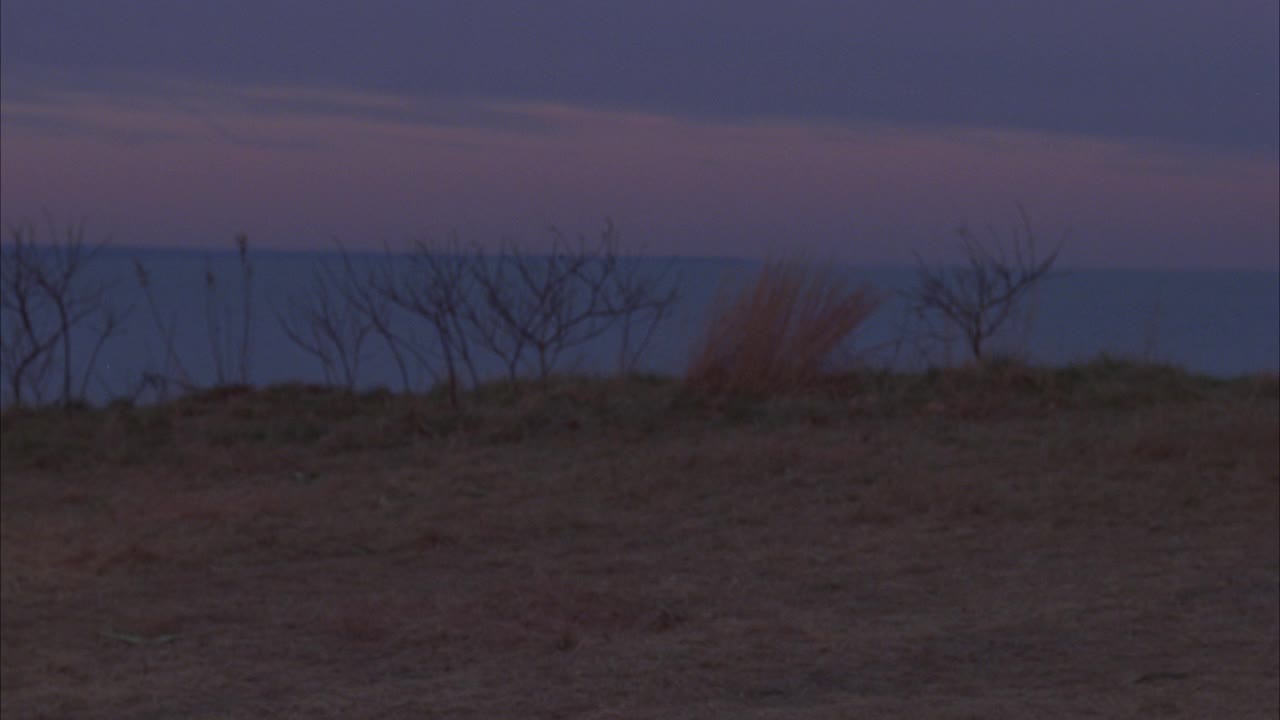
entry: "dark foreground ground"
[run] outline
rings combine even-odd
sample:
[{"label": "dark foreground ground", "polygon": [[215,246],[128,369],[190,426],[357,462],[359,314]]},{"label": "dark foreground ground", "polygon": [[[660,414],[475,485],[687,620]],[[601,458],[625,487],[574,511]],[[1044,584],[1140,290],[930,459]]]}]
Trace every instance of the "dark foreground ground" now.
[{"label": "dark foreground ground", "polygon": [[1000,379],[1001,396],[967,390],[965,379],[926,388],[859,384],[765,404],[689,402],[670,384],[569,387],[531,397],[498,397],[460,421],[420,400],[379,396],[349,398],[303,389],[214,393],[158,409],[5,416],[3,431],[0,715],[22,718],[698,718],[725,717],[866,718],[1276,718],[1280,710],[1280,404],[1274,378],[1221,386],[1181,379],[1169,386],[1112,387],[1103,380]]}]

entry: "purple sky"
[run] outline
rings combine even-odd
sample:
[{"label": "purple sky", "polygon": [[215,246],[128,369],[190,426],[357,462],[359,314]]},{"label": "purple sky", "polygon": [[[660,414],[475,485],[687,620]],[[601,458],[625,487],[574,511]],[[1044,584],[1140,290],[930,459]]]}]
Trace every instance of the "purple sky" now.
[{"label": "purple sky", "polygon": [[1071,229],[1062,263],[1075,266],[1280,268],[1280,6],[1275,0],[824,2],[540,0],[324,3],[274,0],[197,2],[68,0],[5,0],[0,10],[1,214],[6,225],[50,210],[60,217],[88,216],[90,228],[123,244],[226,247],[241,229],[262,247],[323,248],[336,236],[353,247],[454,230],[483,243],[508,235],[535,244],[548,224],[590,233],[611,215],[629,246],[683,254],[742,255],[791,252],[863,263],[906,263],[914,252],[944,257],[958,222],[1007,224],[1022,201],[1048,242]]}]

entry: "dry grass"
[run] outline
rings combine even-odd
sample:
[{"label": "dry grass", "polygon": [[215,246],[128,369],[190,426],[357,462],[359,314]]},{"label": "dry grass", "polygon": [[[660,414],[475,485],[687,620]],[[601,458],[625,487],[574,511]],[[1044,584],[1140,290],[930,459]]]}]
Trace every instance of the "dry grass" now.
[{"label": "dry grass", "polygon": [[904,417],[937,417],[959,422],[1044,417],[1065,411],[1118,412],[1228,398],[1255,401],[1280,396],[1280,383],[1272,373],[1226,381],[1193,375],[1173,367],[1137,363],[1106,357],[1063,368],[1034,367],[1017,361],[998,361],[919,374],[872,372],[825,374],[806,385],[769,394],[738,393],[708,394],[705,386],[651,375],[604,379],[566,377],[525,384],[494,382],[467,393],[462,413],[454,409],[444,395],[408,396],[379,391],[358,394],[317,386],[290,384],[253,391],[246,388],[213,389],[158,407],[116,406],[101,410],[22,409],[0,413],[0,468],[61,472],[82,465],[130,467],[190,456],[192,447],[239,454],[310,453],[328,457],[375,451],[399,451],[432,441],[502,446],[601,430],[638,440],[690,428],[781,427],[797,423],[822,426]]},{"label": "dry grass", "polygon": [[690,385],[716,393],[772,394],[812,384],[820,377],[833,352],[874,312],[879,302],[867,287],[852,288],[833,271],[796,262],[770,261],[747,286],[731,297],[721,294],[714,307],[705,333],[696,347],[686,376]]},{"label": "dry grass", "polygon": [[832,378],[803,392],[739,404],[707,404],[674,380],[567,381],[526,389],[494,385],[469,396],[467,416],[449,415],[444,399],[350,394],[297,386],[199,396],[159,408],[4,416],[0,474],[0,716],[6,718],[317,717],[568,718],[841,717],[1274,717],[1280,709],[1280,392],[1273,377],[1222,383],[1110,361],[1058,371],[989,366],[931,375]]}]

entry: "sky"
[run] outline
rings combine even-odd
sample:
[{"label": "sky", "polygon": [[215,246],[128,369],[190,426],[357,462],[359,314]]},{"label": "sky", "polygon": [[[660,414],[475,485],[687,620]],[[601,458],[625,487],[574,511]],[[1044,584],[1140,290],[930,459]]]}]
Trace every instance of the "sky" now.
[{"label": "sky", "polygon": [[1063,266],[1280,269],[1280,4],[1273,0],[981,1],[543,0],[184,1],[4,0],[0,5],[0,220],[7,226],[44,215],[86,219],[90,230],[121,245],[227,248],[238,231],[266,248],[382,247],[451,233],[485,244],[507,239],[533,246],[548,239],[548,226],[591,235],[611,217],[628,249],[663,254],[733,256],[802,255],[870,265],[954,257],[958,224],[1007,235],[1020,203],[1028,210],[1042,248],[1063,239]]}]

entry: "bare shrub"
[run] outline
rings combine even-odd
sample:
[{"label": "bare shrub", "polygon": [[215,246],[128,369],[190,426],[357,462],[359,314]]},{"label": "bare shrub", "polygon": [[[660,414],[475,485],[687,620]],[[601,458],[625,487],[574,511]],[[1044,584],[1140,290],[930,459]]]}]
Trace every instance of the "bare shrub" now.
[{"label": "bare shrub", "polygon": [[[427,345],[404,333],[388,333],[394,339],[389,343],[410,353],[434,375],[437,383],[444,385],[450,403],[455,409],[460,406],[460,391],[465,370],[474,385],[478,380],[478,373],[471,349],[471,336],[466,323],[473,314],[471,307],[476,257],[462,246],[455,234],[443,245],[417,241],[408,259],[406,273],[397,274],[388,269],[373,278],[373,289],[377,295],[425,321],[434,335],[435,344]],[[434,348],[435,359],[444,365],[441,371],[432,360],[428,347]]]},{"label": "bare shrub", "polygon": [[531,376],[544,383],[559,369],[566,353],[617,329],[621,335],[618,362],[619,370],[633,370],[657,327],[670,313],[678,297],[677,283],[670,273],[670,264],[654,273],[646,273],[620,255],[616,229],[610,220],[595,244],[582,237],[573,245],[554,227],[552,249],[546,254],[528,253],[510,241],[491,254],[474,244],[465,247],[455,235],[443,244],[416,243],[402,274],[385,273],[374,280],[374,289],[401,309],[425,321],[432,331],[434,357],[428,358],[423,345],[401,333],[398,343],[433,369],[454,408],[460,406],[459,392],[465,383],[478,384],[481,376],[479,358],[486,353],[498,361],[508,382]]},{"label": "bare shrub", "polygon": [[[634,265],[623,265],[615,225],[609,221],[594,245],[580,236],[576,245],[569,243],[559,229],[551,228],[553,242],[549,254],[528,254],[510,242],[493,255],[477,257],[471,271],[480,296],[464,310],[478,343],[502,360],[509,380],[516,381],[522,370],[545,382],[554,371],[565,352],[598,338],[620,324],[623,336],[618,366],[634,368],[655,327],[669,314],[679,295],[668,266],[653,276],[642,275]],[[632,334],[637,321],[643,329],[637,345]]]},{"label": "bare shrub", "polygon": [[770,261],[761,269],[752,282],[731,297],[722,293],[713,307],[707,329],[696,347],[686,376],[689,384],[716,392],[764,394],[805,385],[819,379],[832,355],[877,308],[880,300],[866,287],[852,288],[834,272],[795,262]]},{"label": "bare shrub", "polygon": [[1025,208],[1018,204],[1019,222],[1013,225],[1006,240],[994,227],[989,227],[990,241],[983,241],[965,225],[956,230],[965,252],[965,261],[962,265],[930,267],[917,255],[917,285],[907,295],[917,316],[934,339],[947,340],[946,333],[935,324],[937,319],[961,332],[975,361],[983,361],[986,343],[1008,320],[1021,299],[1038,283],[1049,274],[1065,241],[1065,235],[1044,258],[1039,257],[1032,222]]},{"label": "bare shrub", "polygon": [[277,322],[288,339],[320,362],[328,385],[339,381],[348,391],[355,388],[365,355],[365,344],[372,337],[380,338],[399,372],[403,392],[411,392],[415,386],[410,370],[412,360],[427,373],[434,374],[436,357],[411,329],[394,323],[395,309],[436,319],[447,317],[438,307],[450,305],[440,300],[439,285],[443,282],[432,271],[437,256],[426,248],[407,257],[409,272],[399,272],[396,266],[406,264],[406,259],[392,255],[391,251],[361,267],[340,242],[336,244],[337,262],[320,261],[315,264],[309,286],[301,293],[288,298],[285,310],[276,309]]},{"label": "bare shrub", "polygon": [[[679,299],[679,277],[673,272],[674,260],[668,260],[651,272],[644,272],[637,262],[626,263],[618,261],[615,245],[609,244],[609,291],[604,295],[609,310],[620,326],[620,334],[616,364],[617,373],[621,378],[638,371],[641,358],[649,346],[657,330],[670,315]],[[617,243],[607,238],[606,243]]]},{"label": "bare shrub", "polygon": [[[105,244],[85,246],[85,223],[81,221],[59,229],[51,217],[46,219],[48,243],[42,244],[35,224],[18,225],[10,228],[9,241],[0,252],[0,368],[9,398],[18,407],[30,400],[36,404],[43,403],[51,372],[60,371],[58,400],[65,408],[84,401],[100,350],[113,337],[122,332],[122,324],[132,308],[119,312],[106,300],[111,283],[88,281],[84,272]],[[75,377],[73,331],[83,323],[97,321],[91,327],[92,347],[77,384]]]},{"label": "bare shrub", "polygon": [[356,387],[365,341],[373,330],[373,322],[363,311],[363,305],[347,300],[358,288],[349,287],[357,279],[352,272],[343,272],[350,267],[349,262],[339,265],[322,261],[315,264],[309,284],[300,295],[289,298],[287,311],[276,310],[277,324],[290,341],[319,361],[327,384],[340,382],[348,392]]},{"label": "bare shrub", "polygon": [[396,365],[404,392],[409,392],[413,388],[406,353],[412,351],[414,345],[393,327],[393,303],[390,299],[388,289],[395,286],[395,260],[389,251],[374,264],[362,270],[356,267],[351,256],[342,245],[337,243],[341,266],[341,280],[338,284],[342,298],[382,341]]}]

